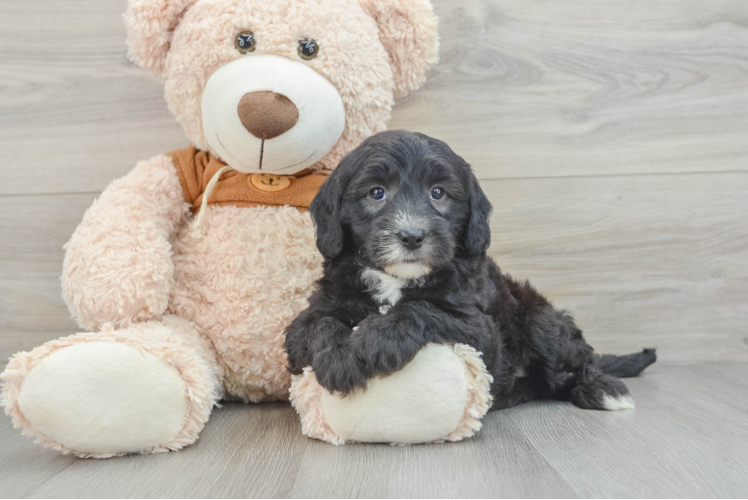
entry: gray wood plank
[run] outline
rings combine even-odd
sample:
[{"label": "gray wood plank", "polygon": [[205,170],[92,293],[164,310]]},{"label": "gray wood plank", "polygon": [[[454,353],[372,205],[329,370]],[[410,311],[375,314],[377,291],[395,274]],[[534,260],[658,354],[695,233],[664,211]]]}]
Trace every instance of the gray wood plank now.
[{"label": "gray wood plank", "polygon": [[[626,380],[637,404],[636,410],[625,412],[591,412],[570,407],[568,403],[534,403],[514,410],[523,412],[518,424],[542,455],[580,496],[589,497],[741,497],[748,491],[748,418],[745,413],[734,408],[716,413],[707,408],[713,404],[723,404],[725,400],[698,382],[706,378],[717,384],[728,379],[739,382],[741,395],[748,390],[748,364],[725,364],[720,371],[709,365],[685,367],[655,366],[641,378]],[[698,405],[683,402],[681,398],[685,392],[704,403]]]},{"label": "gray wood plank", "polygon": [[[748,363],[654,366],[641,377],[626,380],[638,405],[634,411],[605,413],[578,409],[569,403],[540,401],[489,414],[479,435],[461,443],[397,447],[355,444],[338,447],[301,437],[297,416],[288,404],[246,405],[232,403],[216,410],[197,443],[181,452],[100,460],[76,460],[39,447],[10,427],[9,418],[0,419],[0,497],[207,497],[550,497],[741,497],[748,491],[748,420],[745,401],[736,396],[746,393]],[[718,386],[731,389],[726,394],[715,390]]]},{"label": "gray wood plank", "polygon": [[94,194],[0,197],[0,233],[4,235],[0,251],[0,357],[4,363],[11,354],[23,350],[29,350],[46,341],[79,331],[61,297],[60,278],[64,254],[62,248],[95,198]]},{"label": "gray wood plank", "polygon": [[743,171],[748,168],[748,88],[744,84],[748,75],[748,12],[744,3],[724,0],[706,2],[581,0],[573,3],[517,0],[434,0],[435,10],[440,15],[441,61],[433,70],[423,90],[399,103],[390,128],[414,129],[438,137],[469,156],[481,178],[611,175],[663,172]]},{"label": "gray wood plank", "polygon": [[75,457],[63,455],[35,444],[30,437],[22,436],[19,430],[12,428],[11,420],[3,413],[0,417],[0,498],[22,498],[29,494],[40,484],[56,475],[77,461]]},{"label": "gray wood plank", "polygon": [[515,422],[509,419],[492,419],[475,438],[451,444],[401,446],[354,444],[336,448],[322,442],[310,441],[300,470],[290,496],[302,498],[403,498],[464,498],[494,497],[501,498],[534,497],[575,497],[573,490],[565,483],[521,433]]},{"label": "gray wood plank", "polygon": [[74,0],[63,2],[40,0],[30,4],[21,0],[7,0],[0,3],[0,77],[3,84],[0,102],[0,146],[5,152],[0,172],[7,181],[0,186],[0,194],[89,192],[102,190],[111,180],[128,172],[137,161],[189,144],[181,128],[167,110],[161,85],[127,60],[123,16],[127,0]]},{"label": "gray wood plank", "polygon": [[481,182],[495,207],[491,225],[493,242],[490,252],[506,273],[529,280],[558,306],[569,310],[584,330],[586,338],[600,352],[624,353],[646,347],[658,347],[660,362],[687,363],[697,361],[748,360],[745,325],[748,320],[748,276],[743,263],[748,260],[748,196],[748,175],[739,173],[719,175],[681,175],[502,180]]},{"label": "gray wood plank", "polygon": [[301,435],[298,417],[288,404],[280,403],[253,405],[230,403],[215,411],[200,438],[194,445],[178,452],[152,455],[121,457],[104,460],[79,460],[50,479],[39,483],[27,496],[38,498],[124,498],[128,497],[169,498],[201,497],[216,498],[271,498],[288,496],[308,440]]},{"label": "gray wood plank", "polygon": [[[748,15],[741,0],[685,3],[668,0],[627,2],[585,0],[569,8],[549,2],[490,0],[437,0],[434,7],[441,19],[442,59],[421,91],[397,103],[391,127],[419,130],[447,141],[472,160],[481,178],[530,177],[665,172],[733,171],[748,169],[748,149],[743,132],[748,128]],[[36,0],[32,7],[25,0],[4,0],[0,6],[0,79],[4,82],[0,107],[0,147],[5,153],[0,169],[3,177],[0,194],[79,192],[101,191],[111,179],[127,172],[138,160],[186,145],[186,138],[164,103],[160,85],[126,60],[122,21],[126,0]]]},{"label": "gray wood plank", "polygon": [[[667,404],[686,414],[703,419],[703,425],[713,426],[715,420],[725,420],[734,426],[746,428],[748,424],[748,402],[742,395],[745,391],[746,379],[748,375],[748,365],[728,363],[714,363],[702,365],[692,372],[690,366],[668,367],[668,369],[657,370],[657,380],[661,380],[669,387],[676,387],[667,399]],[[703,411],[691,413],[694,406]],[[647,379],[647,384],[657,383],[652,379]],[[633,384],[644,383],[640,379]],[[687,380],[688,384],[682,384],[682,380]]]}]

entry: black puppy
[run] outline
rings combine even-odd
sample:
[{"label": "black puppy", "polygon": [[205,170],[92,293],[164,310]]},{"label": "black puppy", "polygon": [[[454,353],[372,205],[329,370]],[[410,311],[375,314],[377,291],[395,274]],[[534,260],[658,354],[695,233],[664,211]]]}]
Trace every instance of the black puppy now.
[{"label": "black puppy", "polygon": [[626,386],[615,377],[636,376],[656,359],[654,349],[625,356],[595,355],[570,316],[556,309],[526,282],[521,283],[502,273],[485,252],[490,243],[489,216],[492,208],[467,163],[444,143],[421,134],[391,130],[369,138],[344,158],[309,207],[317,228],[317,246],[325,258],[323,275],[307,307],[286,330],[286,344],[290,371],[296,375],[311,364],[322,387],[345,394],[357,387],[365,387],[367,378],[388,375],[404,367],[426,343],[466,343],[482,353],[486,367],[494,379],[491,389],[494,409],[510,407],[535,398],[566,399],[583,408],[615,410],[634,407]]}]

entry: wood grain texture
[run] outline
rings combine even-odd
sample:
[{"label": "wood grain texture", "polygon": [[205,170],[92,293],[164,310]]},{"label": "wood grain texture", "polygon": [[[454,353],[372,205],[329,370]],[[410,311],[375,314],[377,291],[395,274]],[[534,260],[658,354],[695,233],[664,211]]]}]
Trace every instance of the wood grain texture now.
[{"label": "wood grain texture", "polygon": [[[748,85],[748,10],[740,0],[724,0],[695,3],[669,0],[624,2],[583,0],[570,7],[550,1],[502,0],[440,0],[433,2],[441,21],[441,61],[431,72],[424,88],[397,104],[391,127],[415,129],[444,140],[471,158],[481,178],[604,175],[667,172],[742,171],[748,170]],[[125,173],[139,160],[185,145],[184,133],[166,109],[160,85],[126,60],[122,16],[126,0],[35,0],[33,10],[25,0],[3,0],[0,9],[0,70],[3,98],[0,102],[0,147],[5,153],[0,194],[100,191],[113,178]]]},{"label": "wood grain texture", "polygon": [[29,494],[42,483],[54,477],[63,470],[77,462],[76,457],[60,455],[33,443],[31,439],[21,435],[18,429],[13,429],[9,418],[4,415],[0,419],[0,498],[21,498]]},{"label": "wood grain texture", "polygon": [[196,444],[178,453],[159,454],[136,457],[121,457],[110,460],[78,460],[54,477],[38,485],[29,496],[38,497],[90,498],[139,496],[179,498],[193,497],[226,498],[271,498],[288,496],[308,440],[301,435],[298,417],[288,404],[274,403],[258,405],[229,404],[215,412]]},{"label": "wood grain texture", "polygon": [[748,85],[748,10],[742,2],[727,0],[694,3],[690,2],[637,0],[624,2],[587,0],[573,2],[510,0],[434,0],[435,10],[440,15],[441,60],[431,73],[424,89],[399,103],[390,128],[415,129],[446,141],[462,154],[469,155],[480,178],[533,177],[748,170]]},{"label": "wood grain texture", "polygon": [[538,497],[575,497],[575,493],[529,442],[511,418],[495,418],[489,416],[486,427],[476,438],[447,445],[396,446],[382,445],[358,445],[335,448],[319,441],[310,441],[290,497],[309,498],[345,497],[366,498],[426,498],[481,497],[515,498],[527,496]]},{"label": "wood grain texture", "polygon": [[127,60],[123,16],[127,0],[74,0],[63,2],[40,0],[31,5],[23,0],[4,0],[0,5],[0,136],[0,147],[5,153],[0,168],[4,181],[0,186],[0,194],[93,192],[100,191],[113,179],[127,173],[139,161],[189,144],[181,128],[167,110],[161,85]]},{"label": "wood grain texture", "polygon": [[740,497],[748,490],[748,406],[744,399],[734,396],[748,392],[748,363],[722,363],[685,366],[654,366],[641,377],[626,380],[637,403],[635,411],[605,412],[582,410],[564,402],[535,402],[511,409],[490,413],[484,420],[484,427],[476,437],[459,443],[400,447],[356,444],[339,447],[301,437],[297,416],[288,404],[246,405],[231,403],[216,411],[196,444],[180,452],[99,460],[77,460],[31,444],[31,440],[10,429],[9,419],[0,419],[0,497],[62,498],[195,497],[336,497],[463,497]]},{"label": "wood grain texture", "polygon": [[[740,384],[744,390],[748,388],[744,381],[748,365],[734,365],[708,365],[696,368],[657,367],[647,376],[627,382],[638,406],[635,411],[604,412],[564,411],[565,403],[534,403],[525,408],[517,408],[523,413],[518,425],[543,456],[574,489],[577,495],[584,497],[734,497],[744,495],[748,471],[745,467],[748,451],[747,429],[748,417],[742,409],[734,406],[726,413],[740,420],[736,422],[715,415],[711,405],[725,400],[713,393],[703,379],[712,381],[742,378]],[[682,394],[701,399],[701,404],[683,404]]]},{"label": "wood grain texture", "polygon": [[79,331],[61,297],[60,278],[64,254],[63,246],[79,223],[85,210],[92,204],[95,194],[67,194],[63,195],[22,196],[0,196],[0,232],[3,236],[3,242],[0,246],[0,358],[5,362],[10,355],[21,350],[29,350],[46,341]]},{"label": "wood grain texture", "polygon": [[577,319],[588,341],[600,352],[625,353],[645,347],[658,347],[660,362],[748,360],[748,331],[748,275],[745,264],[748,260],[748,174],[740,173],[500,180],[481,182],[495,207],[492,222],[493,243],[490,252],[503,269],[518,278],[527,278],[559,307],[568,309]]}]

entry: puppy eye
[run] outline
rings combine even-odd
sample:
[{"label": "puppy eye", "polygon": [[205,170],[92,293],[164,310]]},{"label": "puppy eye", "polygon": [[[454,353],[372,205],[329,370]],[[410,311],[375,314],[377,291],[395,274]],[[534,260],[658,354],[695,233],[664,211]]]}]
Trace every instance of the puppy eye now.
[{"label": "puppy eye", "polygon": [[252,31],[243,31],[238,34],[235,40],[235,46],[238,51],[243,54],[249,53],[254,51],[256,47],[256,41]]},{"label": "puppy eye", "polygon": [[298,54],[301,58],[305,60],[309,60],[313,59],[317,56],[319,51],[319,47],[317,43],[313,38],[306,37],[299,40],[298,45]]},{"label": "puppy eye", "polygon": [[444,188],[443,188],[439,186],[432,188],[430,196],[432,200],[438,201],[442,199],[445,193]]},{"label": "puppy eye", "polygon": [[370,194],[371,198],[376,201],[382,201],[386,199],[386,194],[383,188],[379,187],[376,187],[371,190],[369,194]]}]

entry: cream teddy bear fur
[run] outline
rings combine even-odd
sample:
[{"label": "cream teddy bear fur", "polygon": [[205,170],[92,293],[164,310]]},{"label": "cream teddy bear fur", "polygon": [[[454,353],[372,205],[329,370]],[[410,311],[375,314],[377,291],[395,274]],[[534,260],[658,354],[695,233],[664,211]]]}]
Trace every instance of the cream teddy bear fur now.
[{"label": "cream teddy bear fur", "polygon": [[[283,348],[283,330],[305,306],[315,280],[320,277],[322,259],[315,247],[313,224],[303,205],[210,203],[210,192],[202,194],[203,227],[196,232],[195,207],[185,199],[185,182],[171,153],[140,162],[130,174],[111,183],[88,211],[66,247],[62,280],[63,296],[76,322],[87,331],[14,355],[3,374],[2,402],[15,424],[46,446],[83,457],[107,457],[125,453],[176,450],[194,442],[220,398],[251,402],[288,399],[291,381]],[[436,19],[427,0],[130,0],[126,17],[130,58],[164,82],[166,102],[194,146],[223,162],[234,177],[259,173],[303,175],[333,169],[344,155],[370,135],[386,128],[394,98],[420,86],[437,53]],[[285,133],[254,137],[241,110],[242,99],[253,92],[292,102],[298,116]],[[317,50],[310,60],[300,58],[300,43],[313,39]],[[253,52],[238,51],[238,35],[251,32]],[[304,409],[316,398],[302,395]]]}]

